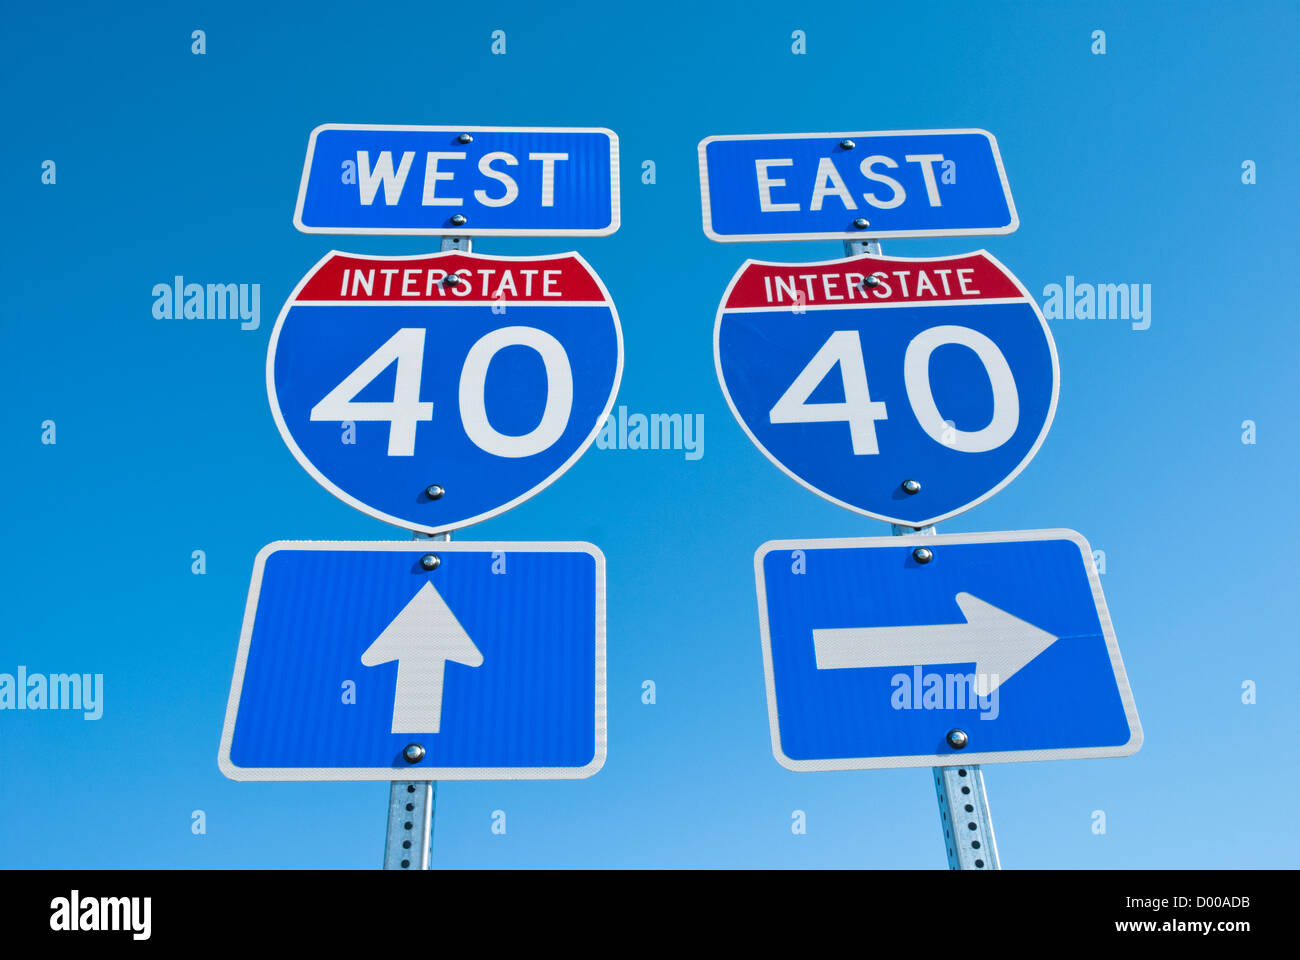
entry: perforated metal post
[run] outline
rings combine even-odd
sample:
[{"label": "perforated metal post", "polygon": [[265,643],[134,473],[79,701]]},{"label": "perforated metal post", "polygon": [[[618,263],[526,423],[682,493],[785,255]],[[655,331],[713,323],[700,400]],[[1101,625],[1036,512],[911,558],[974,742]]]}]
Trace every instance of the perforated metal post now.
[{"label": "perforated metal post", "polygon": [[[932,767],[946,849],[950,869],[994,870],[1001,869],[982,773],[978,765]],[[882,254],[879,240],[845,241],[845,253],[850,256]],[[891,524],[892,535],[934,535],[938,532],[934,525],[920,528]]]},{"label": "perforated metal post", "polygon": [[1000,864],[981,768],[977,765],[932,768],[944,832],[949,868],[956,870],[999,870]]},{"label": "perforated metal post", "polygon": [[[383,869],[399,870],[412,869],[429,870],[433,820],[436,796],[436,782],[429,780],[393,781],[390,788],[389,810]],[[412,539],[450,540],[450,533],[428,535],[416,532]]]},{"label": "perforated metal post", "polygon": [[[996,870],[1001,868],[981,768],[977,765],[932,767],[948,861],[950,869]],[[897,536],[914,534],[935,535],[937,530],[934,524],[920,529],[891,524],[892,533]]]},{"label": "perforated metal post", "polygon": [[[429,780],[392,781],[390,788],[390,797],[383,868],[397,870],[427,870],[430,865],[432,831],[436,797],[436,782]],[[467,237],[443,237],[441,251],[458,250],[469,252],[471,248],[471,239]],[[416,532],[413,539],[451,540],[450,533],[428,535]]]},{"label": "perforated metal post", "polygon": [[423,870],[429,868],[433,813],[436,793],[436,783],[432,781],[395,781],[391,785],[386,843],[383,868],[395,870]]},{"label": "perforated metal post", "polygon": [[868,240],[859,241],[855,240],[845,241],[844,246],[846,254],[850,256],[867,255],[878,255],[882,253],[880,241],[876,240]]}]

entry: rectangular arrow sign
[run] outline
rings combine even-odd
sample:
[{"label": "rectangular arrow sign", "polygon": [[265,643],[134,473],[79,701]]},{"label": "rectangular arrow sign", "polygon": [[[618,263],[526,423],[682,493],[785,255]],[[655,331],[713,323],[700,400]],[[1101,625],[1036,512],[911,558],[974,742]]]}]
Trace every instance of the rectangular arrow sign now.
[{"label": "rectangular arrow sign", "polygon": [[294,218],[296,228],[307,233],[346,234],[492,236],[604,236],[619,229],[618,135],[606,128],[570,128],[324,124],[311,132]]},{"label": "rectangular arrow sign", "polygon": [[1141,727],[1087,540],[1070,529],[1014,532],[768,542],[757,550],[755,567],[773,754],[783,766],[798,771],[946,765],[1130,755],[1142,745]]},{"label": "rectangular arrow sign", "polygon": [[1008,234],[1018,229],[1018,219],[995,137],[982,129],[715,136],[702,140],[698,147],[704,231],[715,242],[809,239],[851,239]]},{"label": "rectangular arrow sign", "polygon": [[591,776],[603,766],[606,748],[604,555],[591,544],[552,542],[425,542],[276,542],[265,547],[256,557],[219,754],[221,772],[233,780],[565,779]]}]

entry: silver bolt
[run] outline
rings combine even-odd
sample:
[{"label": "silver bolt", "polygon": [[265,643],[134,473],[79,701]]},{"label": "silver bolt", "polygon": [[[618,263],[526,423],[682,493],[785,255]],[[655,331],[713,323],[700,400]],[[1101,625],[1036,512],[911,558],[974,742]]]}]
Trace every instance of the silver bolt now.
[{"label": "silver bolt", "polygon": [[954,728],[947,733],[946,738],[947,743],[953,748],[959,750],[964,748],[968,743],[968,735],[962,730],[958,728]]},{"label": "silver bolt", "polygon": [[403,751],[403,756],[408,763],[417,763],[425,757],[426,751],[424,747],[417,743],[411,743],[406,746]]},{"label": "silver bolt", "polygon": [[903,490],[910,495],[913,495],[921,491],[921,487],[920,483],[913,479],[906,479],[901,485]]},{"label": "silver bolt", "polygon": [[925,547],[918,547],[913,552],[913,557],[918,563],[923,564],[930,562],[933,556],[932,551]]},{"label": "silver bolt", "polygon": [[879,285],[881,281],[879,277],[873,274],[865,277],[863,281],[866,286],[871,287],[875,287]]},{"label": "silver bolt", "polygon": [[463,215],[458,213],[451,216],[450,221],[452,224],[458,226],[463,225],[467,222],[467,218]]},{"label": "silver bolt", "polygon": [[464,280],[456,273],[449,273],[443,278],[443,282],[447,285],[453,287],[460,285]]},{"label": "silver bolt", "polygon": [[462,133],[457,137],[457,141],[462,144],[467,144],[473,142],[473,136],[468,133]]},{"label": "silver bolt", "polygon": [[434,500],[440,499],[444,495],[445,491],[439,484],[431,484],[425,488],[425,494],[429,499]]},{"label": "silver bolt", "polygon": [[867,219],[859,217],[854,219],[853,224],[855,228],[860,230],[869,227],[869,222]]},{"label": "silver bolt", "polygon": [[420,562],[422,568],[428,571],[432,571],[438,568],[441,561],[437,554],[430,553],[422,556]]},{"label": "silver bolt", "polygon": [[839,145],[841,149],[848,150],[854,149],[856,145],[854,141],[847,138],[840,141]]}]

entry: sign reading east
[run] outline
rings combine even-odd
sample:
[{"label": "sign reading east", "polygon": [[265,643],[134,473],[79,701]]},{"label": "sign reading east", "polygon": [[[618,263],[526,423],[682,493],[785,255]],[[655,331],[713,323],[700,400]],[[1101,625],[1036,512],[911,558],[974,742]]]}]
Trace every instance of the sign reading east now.
[{"label": "sign reading east", "polygon": [[515,259],[454,252],[408,257],[372,257],[330,252],[301,280],[281,311],[271,335],[267,363],[267,385],[272,414],[286,444],[310,476],[347,504],[394,525],[429,533],[450,530],[493,517],[542,490],[572,465],[594,440],[614,402],[622,370],[622,336],[614,304],[600,279],[577,253]]},{"label": "sign reading east", "polygon": [[714,339],[717,374],[729,406],[749,437],[772,462],[808,489],[845,508],[895,524],[920,527],[951,517],[985,500],[1015,477],[1036,453],[1052,422],[1058,394],[1058,362],[1052,336],[1033,297],[1001,263],[982,250],[968,255],[922,259],[867,256],[798,264],[746,261],[727,287],[717,316]]},{"label": "sign reading east", "polygon": [[606,128],[404,126],[324,124],[311,132],[294,218],[295,227],[306,233],[486,236],[599,236],[611,234],[619,228],[618,137]]},{"label": "sign reading east", "polygon": [[778,762],[791,770],[810,771],[1125,756],[1141,748],[1142,730],[1087,540],[1070,529],[1016,532],[768,542],[757,551],[755,565],[772,746]]},{"label": "sign reading east", "polygon": [[983,129],[718,136],[701,141],[698,148],[704,231],[714,241],[877,238],[1008,234],[1017,229],[1018,219],[995,137]]},{"label": "sign reading east", "polygon": [[603,553],[586,543],[404,541],[400,542],[276,542],[265,547],[256,557],[219,754],[220,770],[233,780],[558,779],[590,777],[602,767],[606,751],[605,574]]}]

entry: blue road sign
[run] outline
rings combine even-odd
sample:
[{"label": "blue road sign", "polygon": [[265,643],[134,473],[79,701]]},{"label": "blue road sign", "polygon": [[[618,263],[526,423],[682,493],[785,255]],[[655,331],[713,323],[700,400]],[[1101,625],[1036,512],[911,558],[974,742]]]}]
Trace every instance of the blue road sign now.
[{"label": "blue road sign", "polygon": [[[221,771],[233,780],[561,779],[589,777],[603,766],[606,745],[604,556],[586,543],[406,541],[402,542],[280,542],[267,545],[256,558],[219,753]],[[422,759],[409,763],[403,752],[413,743],[424,749]]]},{"label": "blue road sign", "polygon": [[845,508],[891,523],[920,527],[953,516],[985,500],[1015,477],[1036,453],[1052,423],[1058,392],[1058,363],[1052,336],[1033,297],[996,259],[981,251],[954,257],[912,259],[866,256],[811,263],[788,264],[747,261],[731,281],[718,311],[714,342],[718,377],[731,410],[753,442],[776,465],[807,488]]},{"label": "blue road sign", "polygon": [[[1070,530],[769,542],[758,549],[755,564],[773,754],[784,767],[799,771],[945,765],[1130,755],[1142,746],[1141,728],[1087,540]],[[947,739],[954,729],[966,733],[967,746],[956,750]]]},{"label": "blue road sign", "polygon": [[704,231],[714,241],[874,238],[1008,234],[1018,228],[1018,218],[995,138],[984,129],[720,136],[703,139],[698,147]]},{"label": "blue road sign", "polygon": [[611,234],[619,228],[618,137],[605,128],[453,127],[324,124],[311,132],[294,218],[295,227],[306,233],[486,236],[599,236]]},{"label": "blue road sign", "polygon": [[272,412],[283,439],[306,471],[342,501],[385,522],[433,534],[493,517],[542,490],[572,465],[594,440],[614,402],[622,370],[622,336],[614,305],[598,276],[577,253],[525,258],[490,257],[458,252],[410,257],[370,257],[331,252],[304,277],[283,307],[270,338],[266,379]]}]

